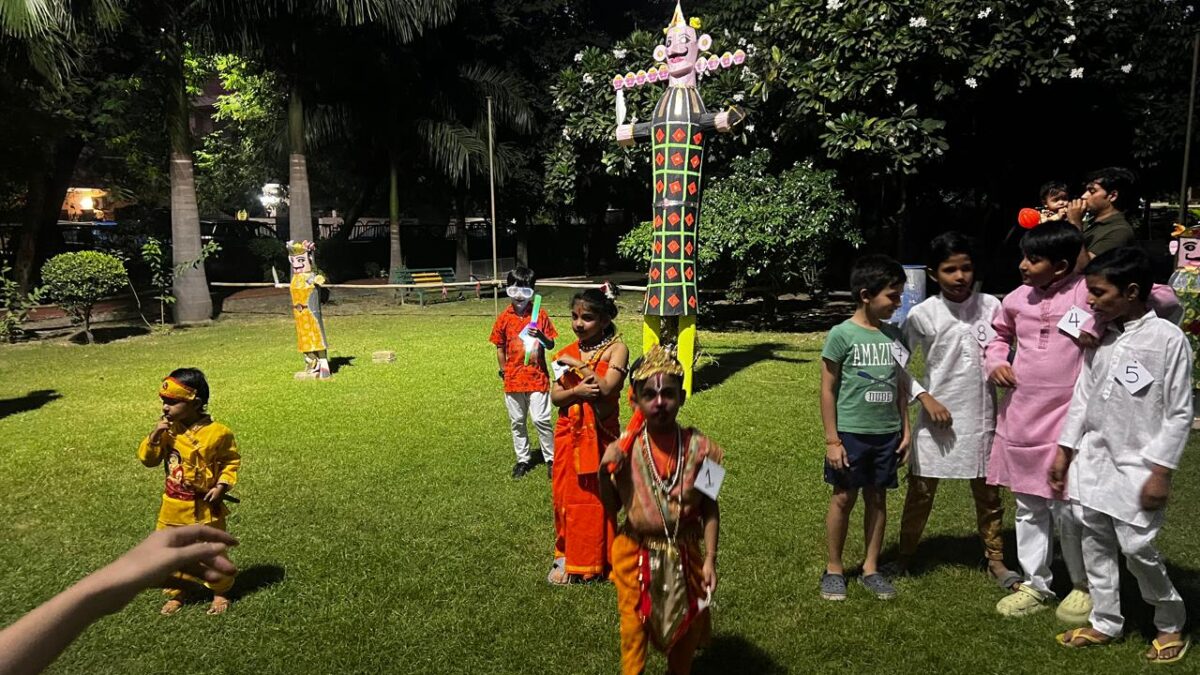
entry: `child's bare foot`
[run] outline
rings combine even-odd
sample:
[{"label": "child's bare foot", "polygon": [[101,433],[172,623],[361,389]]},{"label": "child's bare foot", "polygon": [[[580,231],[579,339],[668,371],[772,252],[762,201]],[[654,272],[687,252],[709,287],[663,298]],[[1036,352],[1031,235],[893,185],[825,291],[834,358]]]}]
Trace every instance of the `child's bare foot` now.
[{"label": "child's bare foot", "polygon": [[1159,632],[1155,640],[1153,640],[1150,649],[1146,652],[1145,656],[1148,661],[1158,663],[1170,663],[1180,660],[1190,647],[1190,640],[1183,639],[1182,633],[1176,633]]},{"label": "child's bare foot", "polygon": [[1021,576],[1010,570],[1001,560],[990,560],[988,563],[988,571],[990,576],[1003,588],[1014,593],[1022,580]]},{"label": "child's bare foot", "polygon": [[184,603],[180,599],[172,598],[163,605],[160,611],[161,615],[169,616],[175,614],[182,608]]},{"label": "child's bare foot", "polygon": [[210,607],[206,614],[211,615],[219,615],[224,613],[229,609],[230,603],[229,599],[220,595],[214,595],[214,597]]}]

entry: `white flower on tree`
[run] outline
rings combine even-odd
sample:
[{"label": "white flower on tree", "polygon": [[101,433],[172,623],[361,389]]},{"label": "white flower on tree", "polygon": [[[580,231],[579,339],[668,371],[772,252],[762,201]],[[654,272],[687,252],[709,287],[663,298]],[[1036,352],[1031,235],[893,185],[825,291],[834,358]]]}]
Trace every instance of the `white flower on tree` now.
[{"label": "white flower on tree", "polygon": [[925,28],[928,24],[927,19],[922,16],[917,17],[909,18],[909,26],[913,28]]},{"label": "white flower on tree", "polygon": [[1071,79],[1082,79],[1084,74],[1084,67],[1078,67],[1071,70],[1069,75]]},{"label": "white flower on tree", "polygon": [[985,19],[989,17],[993,11],[991,7],[986,7],[977,14],[977,19]]},{"label": "white flower on tree", "polygon": [[618,48],[613,50],[613,56],[617,59],[624,59],[627,55],[627,50],[622,48]]},{"label": "white flower on tree", "polygon": [[582,80],[584,84],[591,85],[595,82],[594,76],[590,73],[583,74]]},{"label": "white flower on tree", "polygon": [[965,80],[965,84],[970,88],[975,89],[978,85],[976,78],[972,77],[967,77]]},{"label": "white flower on tree", "polygon": [[584,58],[582,52],[581,52],[574,54],[574,60],[577,64],[578,63],[582,62],[583,58]]},{"label": "white flower on tree", "polygon": [[1127,74],[1131,73],[1133,66],[1129,63],[1128,63],[1121,66],[1120,69],[1123,73]]},{"label": "white flower on tree", "polygon": [[829,11],[834,11],[840,9],[844,4],[843,0],[827,0],[826,6]]},{"label": "white flower on tree", "polygon": [[1075,42],[1078,37],[1075,34],[1069,35],[1063,39],[1063,44],[1071,44]]}]

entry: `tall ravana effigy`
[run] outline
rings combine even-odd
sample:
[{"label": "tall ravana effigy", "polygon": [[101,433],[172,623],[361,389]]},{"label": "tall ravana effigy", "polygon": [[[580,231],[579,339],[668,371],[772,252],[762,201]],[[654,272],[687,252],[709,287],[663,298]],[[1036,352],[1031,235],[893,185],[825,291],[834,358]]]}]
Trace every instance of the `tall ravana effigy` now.
[{"label": "tall ravana effigy", "polygon": [[[704,73],[743,64],[747,55],[741,50],[719,56],[707,53],[713,44],[710,35],[696,33],[701,25],[697,17],[686,21],[679,3],[665,32],[665,41],[654,50],[654,59],[663,64],[641,72],[615,76],[612,84],[617,93],[617,124],[615,136],[621,147],[629,147],[640,141],[651,140],[653,156],[653,240],[644,309],[643,347],[647,352],[654,344],[674,342],[685,371],[684,387],[691,394],[696,335],[696,317],[701,303],[697,292],[697,259],[705,136],[711,131],[729,132],[746,117],[736,106],[720,113],[708,113],[696,85]],[[625,124],[624,90],[663,81],[669,87],[654,108],[649,122]]]}]

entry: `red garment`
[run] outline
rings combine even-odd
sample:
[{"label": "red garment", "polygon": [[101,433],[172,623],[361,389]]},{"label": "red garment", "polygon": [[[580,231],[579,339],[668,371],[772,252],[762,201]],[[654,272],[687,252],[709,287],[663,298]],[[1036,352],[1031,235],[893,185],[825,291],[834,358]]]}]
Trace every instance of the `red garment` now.
[{"label": "red garment", "polygon": [[[545,391],[549,390],[549,379],[543,349],[538,347],[536,356],[532,357],[529,364],[525,365],[525,347],[519,335],[530,322],[530,315],[518,315],[511,304],[496,319],[489,341],[498,347],[505,347],[506,363],[504,370],[505,393],[520,393]],[[552,340],[557,338],[557,333],[546,311],[542,308],[539,312],[539,327],[544,334]]]},{"label": "red garment", "polygon": [[[620,432],[619,409],[620,393],[618,389],[603,399],[614,412],[606,418],[597,420],[594,404],[579,403],[560,409],[555,432],[555,455],[553,485],[556,536],[555,557],[565,557],[567,574],[592,575],[607,575],[610,570],[610,548],[615,535],[615,514],[606,513],[600,497],[599,462],[606,446],[617,438]],[[589,365],[597,377],[604,377],[610,364],[602,359],[606,349],[593,356]],[[581,381],[578,374],[573,371],[563,375],[563,387],[574,387]],[[566,355],[581,359],[578,341],[559,352],[558,356]]]}]

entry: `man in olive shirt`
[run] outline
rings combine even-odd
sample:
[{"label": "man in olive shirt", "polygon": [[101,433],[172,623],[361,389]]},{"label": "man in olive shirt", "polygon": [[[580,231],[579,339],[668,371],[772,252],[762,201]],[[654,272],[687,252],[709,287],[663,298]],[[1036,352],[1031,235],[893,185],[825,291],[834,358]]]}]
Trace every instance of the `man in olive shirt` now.
[{"label": "man in olive shirt", "polygon": [[[1117,200],[1123,194],[1128,195],[1132,193],[1133,174],[1129,170],[1118,167],[1110,167],[1095,171],[1089,174],[1084,192],[1080,198],[1072,201],[1067,209],[1067,219],[1082,230],[1088,259],[1113,249],[1134,243],[1136,234],[1122,212],[1131,199]],[[1084,211],[1092,216],[1091,220],[1084,224]]]}]

